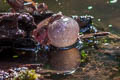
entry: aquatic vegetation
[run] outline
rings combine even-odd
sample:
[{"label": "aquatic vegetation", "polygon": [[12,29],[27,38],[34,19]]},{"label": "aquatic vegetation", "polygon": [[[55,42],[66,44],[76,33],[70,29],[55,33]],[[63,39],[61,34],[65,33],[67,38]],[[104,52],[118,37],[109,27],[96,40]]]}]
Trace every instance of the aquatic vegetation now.
[{"label": "aquatic vegetation", "polygon": [[19,56],[18,55],[14,55],[13,58],[18,58]]},{"label": "aquatic vegetation", "polygon": [[20,71],[17,76],[14,77],[13,80],[38,80],[41,76],[41,75],[36,73],[35,70],[28,70],[24,71]]},{"label": "aquatic vegetation", "polygon": [[87,57],[88,57],[86,52],[83,50],[81,50],[81,58],[80,62],[83,63],[86,61]]}]

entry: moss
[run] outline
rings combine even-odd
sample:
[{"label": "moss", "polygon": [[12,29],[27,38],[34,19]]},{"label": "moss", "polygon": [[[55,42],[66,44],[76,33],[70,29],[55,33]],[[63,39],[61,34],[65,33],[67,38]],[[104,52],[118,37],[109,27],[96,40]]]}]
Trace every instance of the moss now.
[{"label": "moss", "polygon": [[86,62],[87,56],[86,52],[83,50],[81,52],[81,58],[80,62],[83,62],[81,63]]},{"label": "moss", "polygon": [[34,71],[36,70],[27,70],[25,71],[21,71],[17,74],[19,75],[17,76],[12,80],[37,80],[41,75],[38,74]]}]

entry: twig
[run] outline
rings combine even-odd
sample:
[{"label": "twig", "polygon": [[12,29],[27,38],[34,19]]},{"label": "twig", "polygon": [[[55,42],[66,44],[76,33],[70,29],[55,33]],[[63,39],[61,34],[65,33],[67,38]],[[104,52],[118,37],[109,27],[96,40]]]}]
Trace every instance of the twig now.
[{"label": "twig", "polygon": [[81,35],[78,37],[81,39],[86,39],[94,37],[97,37],[106,36],[110,34],[110,32],[99,32],[97,33],[93,33]]}]

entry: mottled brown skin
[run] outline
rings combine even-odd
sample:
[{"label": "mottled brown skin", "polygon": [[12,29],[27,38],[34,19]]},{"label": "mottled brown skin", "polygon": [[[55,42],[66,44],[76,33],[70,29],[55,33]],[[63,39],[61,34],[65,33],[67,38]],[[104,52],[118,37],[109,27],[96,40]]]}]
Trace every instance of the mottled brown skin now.
[{"label": "mottled brown skin", "polygon": [[77,68],[78,68],[78,67],[80,63],[80,54],[78,49],[74,48],[72,48],[72,49],[60,51],[52,51],[50,54],[50,61],[49,59],[51,67],[53,70],[63,71],[67,71],[74,70]]},{"label": "mottled brown skin", "polygon": [[33,36],[37,42],[38,41],[40,44],[44,45],[47,45],[48,43],[48,28],[49,22],[51,18],[52,17],[50,17],[46,19],[41,22],[37,25],[37,27],[33,32]]}]

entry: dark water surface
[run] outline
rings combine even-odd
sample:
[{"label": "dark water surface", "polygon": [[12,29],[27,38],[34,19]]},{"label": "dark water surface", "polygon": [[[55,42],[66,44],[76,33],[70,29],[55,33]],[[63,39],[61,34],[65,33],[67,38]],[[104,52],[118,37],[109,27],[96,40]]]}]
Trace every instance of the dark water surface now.
[{"label": "dark water surface", "polygon": [[[60,11],[64,13],[62,14],[69,15],[91,15],[95,17],[94,21],[100,26],[98,27],[102,27],[108,30],[112,30],[113,33],[117,32],[119,35],[120,31],[119,32],[120,28],[120,0],[119,0],[115,3],[110,3],[110,1],[117,1],[115,0],[44,0],[40,1],[42,0],[36,0],[40,2],[44,2],[48,4],[50,10],[53,10],[54,12],[58,12]],[[87,9],[90,8],[91,8],[92,6],[92,9]],[[111,29],[109,26],[111,26],[112,25]]]}]

